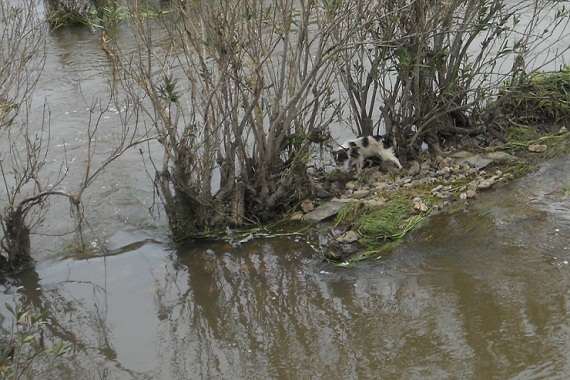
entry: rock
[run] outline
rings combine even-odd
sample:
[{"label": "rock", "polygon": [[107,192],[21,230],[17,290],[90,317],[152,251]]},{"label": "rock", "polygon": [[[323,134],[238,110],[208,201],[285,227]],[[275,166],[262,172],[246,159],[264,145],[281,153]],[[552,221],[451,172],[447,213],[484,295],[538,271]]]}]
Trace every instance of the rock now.
[{"label": "rock", "polygon": [[444,158],[441,156],[436,156],[434,160],[435,162],[435,167],[437,168],[441,168],[445,166],[446,166]]},{"label": "rock", "polygon": [[547,145],[541,144],[534,144],[528,146],[528,150],[531,152],[540,153],[544,152],[548,149]]},{"label": "rock", "polygon": [[469,199],[475,198],[477,194],[475,190],[467,190],[467,191],[460,194],[460,199],[464,200]]},{"label": "rock", "polygon": [[361,199],[367,197],[371,192],[372,191],[365,189],[360,190],[354,191],[350,197],[354,199]]},{"label": "rock", "polygon": [[496,182],[491,178],[489,179],[484,179],[480,181],[479,182],[477,185],[477,190],[483,190],[488,189]]},{"label": "rock", "polygon": [[418,182],[421,184],[432,184],[436,182],[437,180],[436,178],[432,177],[427,177],[420,179]]},{"label": "rock", "polygon": [[347,182],[345,186],[345,189],[348,190],[354,190],[356,187],[357,186],[356,183],[352,182]]},{"label": "rock", "polygon": [[332,182],[330,188],[331,190],[337,193],[342,191],[342,187],[340,183],[338,182]]},{"label": "rock", "polygon": [[428,205],[422,200],[419,198],[415,198],[413,201],[413,206],[414,210],[421,212],[427,212],[429,209]]},{"label": "rock", "polygon": [[316,196],[320,199],[329,199],[333,197],[333,194],[323,189],[317,189],[316,194]]},{"label": "rock", "polygon": [[420,175],[425,176],[431,169],[431,165],[429,161],[424,161],[420,166]]},{"label": "rock", "polygon": [[558,134],[563,134],[568,132],[568,128],[567,130],[566,126],[563,126],[563,128],[562,126],[558,132]]},{"label": "rock", "polygon": [[505,152],[498,151],[496,152],[492,152],[487,154],[486,157],[490,159],[495,163],[500,164],[505,164],[514,162],[519,161],[517,157],[512,155]]},{"label": "rock", "polygon": [[436,193],[442,190],[444,186],[440,184],[440,185],[437,186],[431,190],[431,193]]},{"label": "rock", "polygon": [[351,230],[342,235],[336,239],[337,242],[343,244],[349,244],[357,241],[360,239],[360,235],[356,232]]},{"label": "rock", "polygon": [[436,209],[441,211],[442,210],[450,205],[450,202],[449,201],[445,201],[440,204],[436,205]]},{"label": "rock", "polygon": [[448,175],[451,171],[450,167],[444,166],[436,172],[436,175],[439,176],[444,176]]},{"label": "rock", "polygon": [[476,190],[478,185],[480,181],[479,179],[476,179],[474,180],[468,184],[467,185],[467,189],[470,190]]},{"label": "rock", "polygon": [[385,204],[386,203],[385,200],[379,199],[368,199],[361,202],[368,206],[381,206]]},{"label": "rock", "polygon": [[411,164],[409,169],[408,170],[408,175],[411,176],[415,176],[419,174],[420,172],[420,165],[417,161],[413,161]]},{"label": "rock", "polygon": [[453,193],[449,191],[443,191],[436,194],[436,197],[440,199],[453,199],[454,197]]},{"label": "rock", "polygon": [[309,200],[305,200],[301,202],[300,207],[303,212],[306,213],[313,211],[315,208],[313,203]]},{"label": "rock", "polygon": [[296,221],[303,220],[304,218],[304,214],[301,212],[294,212],[290,217],[291,220]]},{"label": "rock", "polygon": [[373,188],[374,191],[381,191],[386,189],[391,184],[384,182],[378,182],[374,184],[372,188]]},{"label": "rock", "polygon": [[336,215],[345,203],[336,201],[330,201],[316,208],[312,211],[306,214],[305,215],[305,220],[312,222],[320,222],[328,219]]},{"label": "rock", "polygon": [[477,170],[480,170],[486,167],[494,161],[488,158],[485,158],[478,154],[471,154],[467,156],[460,157],[455,161],[457,165],[466,165]]}]

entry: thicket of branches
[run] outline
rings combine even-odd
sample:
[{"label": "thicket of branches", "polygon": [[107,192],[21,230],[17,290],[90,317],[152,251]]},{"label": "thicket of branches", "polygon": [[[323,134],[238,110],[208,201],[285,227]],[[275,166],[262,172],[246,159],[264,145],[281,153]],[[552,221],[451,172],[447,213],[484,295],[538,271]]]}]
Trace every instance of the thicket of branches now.
[{"label": "thicket of branches", "polygon": [[[495,107],[510,95],[502,86],[522,80],[529,72],[559,61],[568,46],[560,42],[566,37],[565,24],[570,20],[563,3],[541,0],[517,2],[502,0],[451,0],[446,2],[390,0],[249,0],[97,2],[60,1],[46,0],[51,7],[83,4],[113,10],[127,16],[119,30],[116,21],[96,25],[116,79],[136,115],[136,126],[124,123],[121,142],[103,166],[115,160],[126,149],[152,136],[145,164],[164,207],[175,241],[226,226],[268,222],[281,214],[315,191],[308,168],[313,147],[330,141],[331,126],[348,122],[358,136],[384,131],[392,135],[402,161],[419,153],[424,145],[437,154],[447,140],[480,134],[482,143],[497,136],[488,107],[491,98]],[[44,205],[49,195],[66,195],[74,206],[80,205],[80,194],[99,172],[88,165],[84,179],[74,194],[55,187],[46,190],[39,177],[49,146],[47,139],[30,132],[26,109],[45,55],[44,37],[46,32],[36,14],[33,0],[26,0],[21,7],[2,6],[2,60],[0,67],[0,137],[6,149],[2,157],[4,182],[0,220],[3,229],[2,250],[9,259],[30,257],[28,212]],[[149,9],[161,6],[169,10],[149,18]],[[119,31],[133,34],[128,38],[114,38]],[[92,137],[98,127],[86,120]],[[49,118],[41,130],[49,132]],[[109,17],[110,12],[103,12],[100,17]],[[135,138],[135,130],[145,130]],[[63,165],[60,178],[66,174]]]},{"label": "thicket of branches", "polygon": [[546,68],[552,70],[556,61],[560,65],[569,46],[561,43],[568,34],[568,12],[562,4],[542,0],[515,2],[500,0],[466,1],[458,0],[443,1],[386,1],[360,2],[356,13],[351,13],[345,22],[349,25],[343,30],[358,29],[352,36],[354,49],[348,50],[340,57],[340,73],[359,134],[370,134],[372,130],[372,116],[375,112],[387,132],[393,134],[401,155],[415,156],[421,149],[422,143],[426,143],[432,153],[439,153],[443,142],[481,134],[482,141],[499,137],[491,128],[495,114],[488,107],[492,101],[497,108],[508,94],[499,90],[506,84],[523,80],[527,73]]},{"label": "thicket of branches", "polygon": [[[155,21],[134,18],[132,26],[139,50],[130,52],[120,46],[110,47],[125,87],[138,102],[158,136],[164,150],[163,160],[155,160],[156,187],[162,197],[175,239],[225,225],[267,221],[313,191],[307,167],[311,146],[328,138],[330,124],[349,114],[358,135],[367,135],[381,129],[392,135],[402,157],[417,155],[424,143],[437,154],[446,140],[469,135],[489,135],[481,110],[504,83],[527,70],[525,60],[536,51],[537,44],[563,29],[560,24],[568,21],[566,10],[552,13],[553,3],[538,1],[512,4],[503,0],[433,2],[429,1],[339,1],[284,0],[273,2],[254,0],[180,2],[168,16]],[[553,19],[543,31],[537,27],[548,13]],[[552,51],[548,59],[561,56],[562,51]],[[519,25],[522,17],[527,17],[524,28]],[[141,14],[140,9],[134,7],[131,14]]]},{"label": "thicket of branches", "polygon": [[[264,222],[283,212],[311,190],[307,169],[312,144],[326,140],[330,124],[340,108],[333,91],[334,71],[331,66],[343,45],[332,39],[332,33],[338,22],[337,18],[326,14],[317,2],[214,1],[210,2],[188,2],[160,20],[136,20],[132,27],[139,49],[131,52],[120,46],[109,46],[110,55],[115,59],[125,89],[147,117],[149,128],[153,128],[163,149],[162,158],[153,157],[155,183],[164,205],[175,240],[222,226]],[[135,8],[131,14],[141,14],[140,10]]]},{"label": "thicket of branches", "polygon": [[[32,260],[30,235],[35,227],[42,222],[51,198],[55,196],[68,198],[70,206],[70,216],[75,220],[73,233],[77,232],[79,250],[85,249],[83,237],[85,222],[82,197],[87,188],[93,183],[106,167],[118,158],[129,148],[147,139],[145,134],[138,134],[136,126],[129,125],[125,118],[115,134],[116,146],[104,155],[97,153],[96,141],[102,116],[110,105],[115,101],[113,87],[110,88],[108,99],[96,101],[89,105],[90,112],[85,124],[86,136],[83,161],[84,165],[74,178],[79,178],[72,188],[62,185],[69,173],[69,164],[65,153],[56,155],[52,151],[49,117],[49,103],[43,105],[44,113],[42,118],[32,118],[32,96],[37,87],[46,59],[46,35],[49,31],[45,22],[38,14],[36,0],[25,0],[14,5],[0,1],[0,174],[3,183],[0,192],[0,272],[13,270],[24,265]],[[58,162],[58,167],[49,169],[45,166],[52,161]]]}]

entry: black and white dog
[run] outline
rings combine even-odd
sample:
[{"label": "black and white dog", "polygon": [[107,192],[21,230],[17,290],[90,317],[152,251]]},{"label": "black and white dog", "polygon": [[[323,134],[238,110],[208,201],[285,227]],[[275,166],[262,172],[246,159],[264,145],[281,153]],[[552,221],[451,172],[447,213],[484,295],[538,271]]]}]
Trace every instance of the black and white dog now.
[{"label": "black and white dog", "polygon": [[355,164],[357,169],[357,174],[360,175],[365,161],[365,159],[379,157],[385,162],[389,161],[394,163],[401,170],[402,166],[395,154],[390,136],[375,135],[371,136],[362,137],[346,141],[338,148],[334,152],[334,158],[338,165],[342,165],[348,159],[350,168],[352,164]]}]

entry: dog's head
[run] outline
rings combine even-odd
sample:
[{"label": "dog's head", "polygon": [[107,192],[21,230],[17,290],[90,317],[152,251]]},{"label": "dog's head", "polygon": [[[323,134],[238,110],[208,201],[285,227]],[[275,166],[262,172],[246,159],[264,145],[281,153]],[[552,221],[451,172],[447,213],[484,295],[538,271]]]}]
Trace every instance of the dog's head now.
[{"label": "dog's head", "polygon": [[340,147],[333,151],[333,155],[336,163],[340,165],[344,163],[349,158],[348,149],[342,148],[344,147]]}]

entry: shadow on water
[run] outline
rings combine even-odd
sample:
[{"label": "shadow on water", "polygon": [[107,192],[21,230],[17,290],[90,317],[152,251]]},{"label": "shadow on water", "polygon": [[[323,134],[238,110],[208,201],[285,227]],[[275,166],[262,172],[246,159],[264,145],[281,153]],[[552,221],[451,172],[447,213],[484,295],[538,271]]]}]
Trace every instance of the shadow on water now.
[{"label": "shadow on water", "polygon": [[504,379],[565,378],[570,368],[569,288],[570,284],[570,225],[567,215],[570,199],[566,198],[567,159],[548,163],[537,173],[481,197],[470,211],[433,217],[427,227],[415,233],[391,256],[381,261],[366,262],[352,268],[337,269],[326,264],[301,235],[253,241],[235,247],[226,243],[192,244],[174,251],[162,244],[146,240],[139,245],[123,233],[115,244],[126,243],[117,256],[40,263],[35,270],[23,274],[5,289],[1,301],[19,298],[49,312],[49,337],[71,341],[75,349],[48,373],[54,378],[169,379],[209,379],[374,378],[397,379],[496,378]]}]

